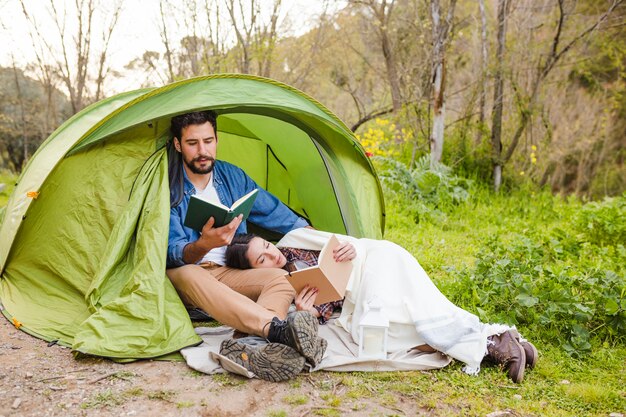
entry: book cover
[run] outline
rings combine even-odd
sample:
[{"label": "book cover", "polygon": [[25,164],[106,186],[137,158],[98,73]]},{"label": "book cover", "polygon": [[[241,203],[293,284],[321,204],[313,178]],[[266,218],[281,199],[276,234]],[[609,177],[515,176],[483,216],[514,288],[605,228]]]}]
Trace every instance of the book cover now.
[{"label": "book cover", "polygon": [[185,226],[201,231],[204,226],[210,217],[214,217],[215,221],[214,227],[220,227],[231,222],[236,217],[240,214],[243,214],[243,221],[246,220],[253,206],[259,189],[255,189],[234,202],[230,208],[220,203],[206,200],[196,195],[192,195],[190,198],[188,209],[184,222]]},{"label": "book cover", "polygon": [[317,266],[310,267],[292,272],[287,277],[287,278],[298,294],[306,285],[318,288],[319,291],[315,301],[316,305],[334,301],[340,300],[344,297],[346,289],[353,267],[352,262],[336,262],[333,257],[333,251],[340,243],[335,235],[332,235],[322,250],[319,257]]}]

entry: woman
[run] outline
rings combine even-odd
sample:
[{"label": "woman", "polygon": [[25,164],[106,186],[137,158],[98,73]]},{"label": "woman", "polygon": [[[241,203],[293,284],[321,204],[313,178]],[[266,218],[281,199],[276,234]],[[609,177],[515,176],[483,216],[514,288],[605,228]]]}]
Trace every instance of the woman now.
[{"label": "woman", "polygon": [[[347,236],[339,236],[343,243],[333,253],[335,260],[339,262],[351,261],[354,265],[338,322],[355,340],[359,340],[358,325],[367,303],[374,298],[380,300],[389,319],[388,342],[389,351],[404,350],[416,348],[423,350],[437,350],[465,363],[464,371],[470,374],[478,374],[483,358],[503,365],[508,371],[508,376],[515,382],[522,382],[525,366],[534,367],[538,356],[534,346],[520,337],[515,329],[505,325],[481,323],[478,317],[452,304],[435,286],[414,257],[400,246],[385,240],[357,239]],[[331,234],[311,229],[297,229],[287,234],[276,246],[255,235],[236,236],[227,250],[226,261],[229,266],[243,269],[252,268],[279,267],[289,270],[295,263],[304,261],[306,265],[316,264],[319,251],[327,241]],[[338,305],[313,307],[317,289],[305,288],[296,298],[297,309],[309,310],[316,316],[326,318],[327,309],[334,309]]]}]

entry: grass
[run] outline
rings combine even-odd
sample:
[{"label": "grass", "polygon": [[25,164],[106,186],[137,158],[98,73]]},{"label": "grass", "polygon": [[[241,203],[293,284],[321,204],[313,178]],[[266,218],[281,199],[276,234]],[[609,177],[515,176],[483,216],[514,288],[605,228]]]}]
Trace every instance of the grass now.
[{"label": "grass", "polygon": [[154,391],[146,393],[146,397],[151,400],[161,401],[165,401],[169,402],[176,394],[176,392],[171,390],[157,390],[159,391]]},{"label": "grass", "polygon": [[81,408],[86,409],[92,408],[111,407],[117,406],[123,404],[127,398],[122,394],[116,393],[111,390],[106,390],[101,392],[97,393],[92,396],[87,400],[81,404]]},{"label": "grass", "polygon": [[[478,376],[469,376],[463,373],[458,362],[438,371],[416,372],[354,373],[347,374],[317,373],[307,377],[314,382],[319,398],[294,407],[310,407],[312,415],[342,415],[347,410],[357,410],[365,402],[372,415],[402,415],[414,410],[433,415],[452,415],[483,416],[498,410],[512,410],[520,415],[549,416],[569,416],[573,415],[602,416],[626,412],[626,347],[618,342],[614,345],[593,341],[593,348],[579,359],[571,358],[556,341],[552,341],[540,334],[524,334],[537,344],[541,358],[536,368],[528,371],[522,384],[513,384],[499,368],[484,367]],[[417,224],[413,214],[401,203],[387,198],[387,222],[385,238],[400,244],[415,256],[445,294],[454,293],[454,277],[451,271],[472,267],[479,251],[487,241],[495,235],[504,243],[521,234],[547,234],[558,229],[569,231],[574,217],[584,204],[576,199],[556,197],[544,192],[514,191],[508,194],[493,195],[489,190],[477,189],[468,201],[457,206],[442,208],[440,214],[430,218],[422,216]],[[291,396],[296,396],[308,382],[301,376],[293,383]]]},{"label": "grass", "polygon": [[[626,414],[626,349],[621,338],[614,343],[593,341],[591,350],[577,359],[570,357],[557,342],[539,333],[524,335],[536,343],[541,357],[536,368],[527,372],[523,383],[515,385],[496,367],[483,368],[478,376],[468,376],[461,371],[461,364],[455,363],[441,370],[425,372],[339,373],[321,372],[300,376],[284,385],[288,391],[281,399],[284,407],[267,410],[267,416],[302,415],[304,410],[309,415],[333,416],[346,414],[351,410],[372,415],[398,415],[411,414],[483,416],[498,410],[512,410],[519,415],[548,416],[606,416],[612,413]],[[453,271],[473,266],[478,252],[487,240],[495,236],[502,242],[508,242],[517,235],[547,233],[557,229],[569,230],[573,217],[584,204],[575,199],[556,197],[544,192],[516,191],[494,195],[488,190],[476,188],[469,200],[456,206],[442,208],[439,214],[429,217],[420,216],[418,224],[412,213],[400,202],[387,197],[387,224],[385,238],[400,244],[415,256],[443,292],[450,296],[454,291]],[[120,394],[105,391],[95,394],[82,404],[83,409],[118,404],[126,399],[142,396],[152,400],[172,401],[175,393],[170,391],[144,392],[139,389],[132,389]],[[246,379],[224,374],[212,376],[221,389],[231,389],[249,383]],[[0,207],[6,204],[15,177],[0,174],[0,183],[6,183],[8,188],[0,194]],[[177,408],[192,407],[192,403],[179,402]]]},{"label": "grass", "polygon": [[[497,410],[511,409],[523,415],[544,415],[559,416],[582,415],[607,415],[613,412],[624,413],[626,409],[626,348],[622,343],[612,346],[595,342],[591,351],[580,359],[573,359],[556,343],[544,340],[538,344],[540,360],[536,368],[528,372],[522,384],[512,384],[498,368],[484,368],[476,378],[463,374],[460,363],[455,363],[442,370],[427,372],[357,373],[337,378],[345,388],[344,401],[347,405],[366,398],[383,406],[402,408],[402,402],[410,401],[424,411],[433,410],[435,415],[485,415]],[[516,235],[527,233],[547,233],[556,229],[568,230],[575,214],[583,204],[574,198],[565,199],[541,192],[514,191],[510,194],[493,195],[490,191],[477,189],[470,200],[455,207],[447,207],[440,216],[429,220],[421,217],[418,224],[402,203],[389,199],[387,205],[387,225],[385,238],[400,244],[415,256],[445,294],[453,280],[450,271],[472,266],[479,250],[487,239],[497,235],[504,243]],[[542,340],[542,334],[525,334],[532,341]]]},{"label": "grass", "polygon": [[16,175],[6,172],[0,171],[0,184],[5,184],[4,189],[0,193],[0,208],[4,207],[7,203],[10,196],[12,192],[15,187],[15,184],[17,177]]}]

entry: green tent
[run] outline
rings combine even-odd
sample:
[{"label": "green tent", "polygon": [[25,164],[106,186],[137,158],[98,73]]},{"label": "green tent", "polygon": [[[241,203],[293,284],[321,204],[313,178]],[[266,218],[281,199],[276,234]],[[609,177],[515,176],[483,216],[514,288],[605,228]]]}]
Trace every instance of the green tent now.
[{"label": "green tent", "polygon": [[325,107],[296,89],[269,79],[240,75],[216,75],[187,80],[156,88],[124,93],[94,104],[69,119],[43,143],[22,173],[5,210],[0,228],[0,309],[17,327],[43,339],[55,340],[80,352],[120,359],[157,357],[199,342],[185,309],[164,273],[169,219],[169,194],[165,145],[169,137],[169,121],[173,115],[201,109],[214,109],[218,114],[218,157],[242,167],[260,186],[270,191],[319,229],[361,237],[381,238],[384,227],[384,207],[380,185],[368,158],[347,127]]}]

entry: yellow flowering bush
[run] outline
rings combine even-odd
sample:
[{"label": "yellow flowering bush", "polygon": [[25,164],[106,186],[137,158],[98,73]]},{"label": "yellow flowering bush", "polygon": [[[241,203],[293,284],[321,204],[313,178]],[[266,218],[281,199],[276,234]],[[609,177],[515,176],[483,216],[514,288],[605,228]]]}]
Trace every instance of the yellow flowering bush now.
[{"label": "yellow flowering bush", "polygon": [[[397,130],[397,125],[387,119],[376,118],[366,131],[355,135],[365,150],[368,156],[397,157],[401,154],[401,144],[411,139],[412,133],[406,129],[401,129],[399,133]],[[400,139],[396,136],[400,134]]]}]

